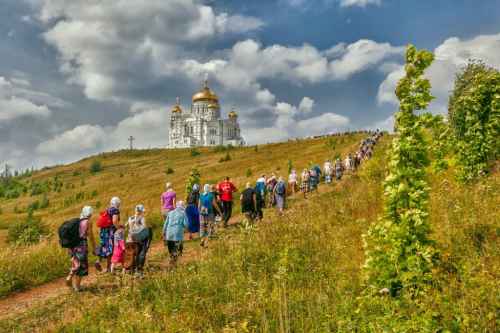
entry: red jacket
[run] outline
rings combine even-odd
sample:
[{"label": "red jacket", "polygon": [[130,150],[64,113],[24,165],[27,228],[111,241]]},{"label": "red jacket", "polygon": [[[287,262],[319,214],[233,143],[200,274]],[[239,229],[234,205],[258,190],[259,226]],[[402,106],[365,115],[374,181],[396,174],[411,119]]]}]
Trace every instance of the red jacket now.
[{"label": "red jacket", "polygon": [[229,181],[224,181],[218,184],[218,190],[220,194],[220,197],[222,201],[232,201],[233,199],[232,194],[233,192],[237,192],[237,190],[233,183]]}]

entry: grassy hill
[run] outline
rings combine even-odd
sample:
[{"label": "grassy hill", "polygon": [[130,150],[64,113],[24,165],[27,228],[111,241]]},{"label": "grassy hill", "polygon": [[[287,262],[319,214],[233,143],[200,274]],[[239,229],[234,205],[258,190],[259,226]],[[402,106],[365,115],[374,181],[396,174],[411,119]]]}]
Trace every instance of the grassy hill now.
[{"label": "grassy hill", "polygon": [[[185,149],[169,150],[163,149],[124,151],[103,154],[85,159],[75,163],[41,170],[28,177],[19,179],[26,189],[26,193],[15,199],[0,199],[0,236],[0,282],[0,297],[13,291],[40,284],[65,274],[67,270],[67,256],[52,238],[36,246],[13,249],[5,242],[8,228],[17,221],[24,223],[29,206],[46,198],[50,202],[47,208],[35,210],[34,215],[41,218],[54,235],[55,229],[65,220],[79,215],[82,206],[88,204],[99,210],[104,209],[112,196],[119,196],[122,200],[122,213],[124,217],[132,215],[136,204],[143,203],[147,210],[148,221],[158,226],[162,222],[160,216],[160,195],[164,190],[167,180],[172,183],[180,198],[185,198],[185,184],[192,168],[197,168],[201,174],[202,183],[216,183],[229,175],[241,190],[247,181],[254,181],[263,173],[287,176],[289,162],[298,170],[316,163],[321,164],[328,158],[332,159],[337,153],[344,156],[349,152],[355,150],[366,134],[349,134],[344,136],[293,141],[257,146],[230,149],[218,147],[214,148]],[[96,173],[91,173],[91,165],[96,161],[100,162],[102,170]],[[230,161],[221,162],[229,153]],[[174,172],[167,174],[168,169]]]},{"label": "grassy hill", "polygon": [[[386,296],[366,296],[363,292],[363,234],[381,213],[386,162],[385,153],[391,137],[385,137],[376,148],[374,158],[363,165],[360,171],[334,186],[322,186],[319,192],[308,199],[294,198],[285,217],[276,216],[273,211],[266,211],[266,221],[253,228],[235,229],[223,235],[206,254],[195,248],[195,257],[174,271],[159,270],[140,283],[132,280],[110,279],[101,281],[104,286],[73,296],[65,296],[0,323],[0,330],[20,332],[29,331],[99,332],[104,331],[181,332],[495,332],[499,329],[500,279],[500,213],[500,178],[497,172],[475,184],[466,186],[455,183],[453,169],[430,176],[432,236],[443,260],[433,273],[436,282],[431,291],[417,299],[393,298]],[[51,207],[38,213],[55,227],[63,218],[76,213],[83,202],[54,213],[49,212],[70,193],[98,191],[98,195],[90,201],[105,203],[112,194],[123,197],[125,211],[130,213],[134,204],[142,200],[150,208],[153,220],[159,205],[158,198],[167,179],[173,181],[177,189],[182,192],[187,174],[193,165],[199,168],[204,182],[217,180],[227,174],[240,186],[262,173],[287,174],[288,159],[298,169],[353,150],[364,135],[350,135],[342,137],[317,139],[260,146],[257,151],[252,147],[231,150],[231,162],[217,162],[227,153],[200,149],[200,155],[194,157],[189,150],[168,151],[122,152],[100,156],[104,170],[96,175],[88,175],[88,169],[93,159],[37,173],[33,179],[47,179],[61,173],[61,179],[76,185],[71,191],[50,194]],[[36,251],[58,252],[49,242],[26,250],[30,259]],[[15,201],[2,202],[4,216],[11,218]],[[175,170],[175,174],[165,175],[167,165]],[[24,197],[18,203],[28,204],[33,199]],[[54,262],[64,267],[67,259]],[[6,270],[0,261],[0,273]],[[254,175],[246,177],[249,168]],[[82,175],[74,176],[77,169]],[[79,185],[83,177],[86,184]]]}]

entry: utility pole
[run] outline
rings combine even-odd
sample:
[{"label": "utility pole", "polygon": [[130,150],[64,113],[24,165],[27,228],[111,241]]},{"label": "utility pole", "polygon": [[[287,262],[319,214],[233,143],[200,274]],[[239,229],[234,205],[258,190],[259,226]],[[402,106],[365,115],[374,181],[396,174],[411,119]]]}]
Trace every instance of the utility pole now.
[{"label": "utility pole", "polygon": [[130,150],[133,150],[133,141],[136,139],[132,136],[131,135],[128,139],[128,140],[130,144]]}]

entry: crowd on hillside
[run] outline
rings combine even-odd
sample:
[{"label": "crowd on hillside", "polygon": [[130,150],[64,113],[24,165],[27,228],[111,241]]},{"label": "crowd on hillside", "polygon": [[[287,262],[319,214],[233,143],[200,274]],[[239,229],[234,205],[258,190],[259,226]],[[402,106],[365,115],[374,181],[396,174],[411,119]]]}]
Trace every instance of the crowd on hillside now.
[{"label": "crowd on hillside", "polygon": [[[96,225],[99,230],[98,243],[94,236],[92,218],[94,214],[93,207],[84,206],[79,217],[66,222],[59,229],[60,244],[69,249],[71,260],[71,269],[66,279],[67,285],[77,291],[81,291],[81,279],[89,273],[88,255],[89,247],[98,258],[95,264],[96,270],[114,273],[119,269],[123,272],[130,272],[142,278],[147,254],[152,241],[152,230],[146,222],[144,205],[140,204],[135,207],[135,214],[127,219],[126,223],[122,223],[120,211],[121,202],[118,197],[113,197],[108,208],[99,214],[96,220]],[[199,233],[200,246],[204,248],[208,246],[209,240],[217,234],[217,225],[227,227],[232,216],[234,196],[239,191],[230,178],[226,178],[216,185],[206,183],[201,189],[199,184],[194,184],[185,201],[177,199],[177,194],[171,183],[166,183],[166,190],[161,195],[161,211],[164,221],[161,235],[170,256],[170,264],[173,268],[182,254],[185,232],[191,240]],[[273,173],[269,176],[264,174],[259,177],[254,184],[247,182],[239,197],[241,211],[248,223],[253,223],[264,218],[264,208],[276,207],[279,215],[284,214],[288,196],[301,192],[306,199],[309,193],[316,191],[321,180],[327,184],[341,180],[344,174],[354,172],[364,160],[371,158],[374,146],[383,134],[377,131],[368,135],[360,144],[356,152],[348,154],[343,160],[339,157],[333,161],[327,160],[322,167],[315,165],[305,169],[299,175],[296,170],[291,170],[287,180],[283,177]]]}]

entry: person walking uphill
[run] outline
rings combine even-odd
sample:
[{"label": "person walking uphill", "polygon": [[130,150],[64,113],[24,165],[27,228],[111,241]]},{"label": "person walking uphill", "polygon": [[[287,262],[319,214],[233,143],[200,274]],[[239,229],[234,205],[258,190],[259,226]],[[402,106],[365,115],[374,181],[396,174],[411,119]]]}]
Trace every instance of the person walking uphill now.
[{"label": "person walking uphill", "polygon": [[166,192],[164,192],[161,196],[161,208],[162,206],[161,212],[164,218],[167,216],[168,212],[175,209],[176,201],[176,192],[173,190],[171,182],[167,182],[166,185]]},{"label": "person walking uphill", "polygon": [[265,207],[266,197],[266,182],[265,175],[263,175],[257,180],[255,188],[256,198],[256,217],[259,221],[263,219],[263,208]]},{"label": "person walking uphill", "polygon": [[184,203],[181,201],[179,201],[176,208],[172,211],[169,212],[167,216],[163,226],[162,237],[169,252],[170,256],[170,264],[172,268],[177,264],[178,257],[182,255],[183,249],[184,230],[187,229],[188,225],[187,217],[185,213]]},{"label": "person walking uphill", "polygon": [[92,229],[92,224],[90,221],[94,210],[89,206],[85,206],[82,210],[78,221],[78,230],[79,242],[76,246],[69,249],[71,260],[71,268],[66,280],[66,284],[75,291],[81,291],[81,281],[83,277],[88,275],[88,238],[90,238],[91,249],[95,249],[95,241]]},{"label": "person walking uphill", "polygon": [[251,183],[247,183],[245,189],[242,193],[240,197],[241,207],[242,212],[245,216],[248,222],[252,223],[255,217],[256,197],[256,193],[254,189],[253,187],[252,189]]},{"label": "person walking uphill", "polygon": [[280,215],[283,215],[284,210],[285,206],[286,196],[286,185],[284,180],[283,177],[279,177],[279,179],[274,189],[274,194],[276,205],[277,208]]},{"label": "person walking uphill", "polygon": [[207,247],[209,238],[214,234],[215,214],[215,210],[217,210],[221,216],[222,215],[221,211],[217,203],[216,199],[214,195],[211,191],[211,186],[208,184],[204,184],[203,192],[200,196],[199,204],[200,218],[200,237],[201,239],[200,246]]},{"label": "person walking uphill", "polygon": [[200,227],[199,204],[199,199],[200,195],[199,190],[199,184],[193,184],[192,189],[187,198],[186,214],[188,218],[188,222],[189,240],[193,240],[193,235],[199,232]]},{"label": "person walking uphill", "polygon": [[152,240],[152,229],[147,227],[146,222],[144,205],[140,204],[135,207],[135,212],[134,216],[129,217],[127,225],[128,233],[126,246],[131,255],[125,261],[125,268],[135,272],[137,276],[142,277],[144,265],[146,260],[146,256]]},{"label": "person walking uphill", "polygon": [[223,217],[224,227],[227,227],[232,214],[233,197],[233,193],[238,191],[237,189],[231,181],[229,177],[226,177],[225,180],[218,185],[218,192],[220,193],[220,197],[222,204]]},{"label": "person walking uphill", "polygon": [[99,258],[94,265],[98,271],[102,271],[101,260],[106,258],[106,272],[111,272],[111,259],[113,254],[114,242],[114,233],[120,222],[120,210],[119,210],[121,202],[118,197],[114,197],[110,200],[110,204],[109,208],[102,212],[97,222],[97,225],[100,229],[99,233],[100,243],[96,252]]}]

